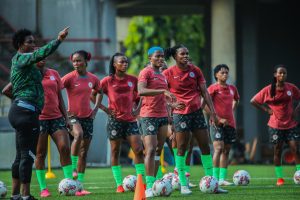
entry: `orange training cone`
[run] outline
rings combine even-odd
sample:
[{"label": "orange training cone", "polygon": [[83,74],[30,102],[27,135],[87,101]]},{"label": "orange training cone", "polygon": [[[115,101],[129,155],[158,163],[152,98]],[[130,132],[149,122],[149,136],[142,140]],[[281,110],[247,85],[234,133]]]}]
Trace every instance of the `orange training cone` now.
[{"label": "orange training cone", "polygon": [[145,193],[145,188],[143,183],[142,176],[141,174],[138,174],[136,186],[135,190],[134,199],[135,200],[146,200]]}]

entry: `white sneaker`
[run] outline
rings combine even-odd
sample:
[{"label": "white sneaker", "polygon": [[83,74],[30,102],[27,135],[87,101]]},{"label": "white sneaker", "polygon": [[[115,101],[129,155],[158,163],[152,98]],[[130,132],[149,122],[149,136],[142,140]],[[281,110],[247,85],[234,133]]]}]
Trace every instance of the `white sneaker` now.
[{"label": "white sneaker", "polygon": [[224,194],[228,193],[228,191],[223,189],[219,187],[220,188],[218,188],[216,193],[219,194]]},{"label": "white sneaker", "polygon": [[154,197],[154,195],[152,189],[153,188],[149,188],[145,190],[145,194],[146,198],[150,198]]},{"label": "white sneaker", "polygon": [[188,186],[181,186],[181,194],[186,195],[190,195],[192,192],[189,188]]},{"label": "white sneaker", "polygon": [[234,184],[225,180],[219,180],[219,186],[230,186]]}]

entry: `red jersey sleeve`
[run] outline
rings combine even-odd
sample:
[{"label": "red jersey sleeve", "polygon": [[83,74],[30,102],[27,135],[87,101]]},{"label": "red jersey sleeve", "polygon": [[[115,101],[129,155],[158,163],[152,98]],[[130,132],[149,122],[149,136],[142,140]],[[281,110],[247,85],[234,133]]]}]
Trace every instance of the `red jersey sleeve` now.
[{"label": "red jersey sleeve", "polygon": [[215,88],[214,85],[210,85],[207,89],[208,92],[211,97],[213,97],[215,92]]},{"label": "red jersey sleeve", "polygon": [[100,80],[96,77],[94,77],[94,83],[95,81],[93,89],[97,91],[98,92],[99,92],[101,88],[100,84]]},{"label": "red jersey sleeve", "polygon": [[264,88],[255,95],[254,98],[255,101],[260,104],[264,104],[266,100],[268,92],[268,89],[271,89],[268,87],[266,87]]},{"label": "red jersey sleeve", "polygon": [[234,90],[234,99],[235,101],[239,101],[240,97],[240,96],[236,87],[234,86],[232,86]]},{"label": "red jersey sleeve", "polygon": [[300,100],[300,90],[299,89],[296,85],[292,85],[294,86],[293,89],[293,98],[296,100]]},{"label": "red jersey sleeve", "polygon": [[61,86],[62,90],[64,88],[68,88],[70,84],[70,80],[72,80],[67,77],[69,77],[68,74],[66,75],[65,76],[61,78],[62,88]]},{"label": "red jersey sleeve", "polygon": [[197,79],[197,80],[199,87],[201,84],[205,84],[206,82],[206,81],[202,72],[200,68],[196,67],[195,67],[198,74]]},{"label": "red jersey sleeve", "polygon": [[138,78],[138,82],[141,82],[148,83],[149,77],[149,71],[145,69],[141,71]]},{"label": "red jersey sleeve", "polygon": [[58,88],[60,91],[63,87],[63,86],[60,75],[59,74],[57,71],[54,71],[55,78],[57,82],[58,86]]},{"label": "red jersey sleeve", "polygon": [[107,84],[107,82],[108,78],[106,77],[100,81],[100,88],[102,88],[103,92],[103,93],[107,94],[108,89]]}]

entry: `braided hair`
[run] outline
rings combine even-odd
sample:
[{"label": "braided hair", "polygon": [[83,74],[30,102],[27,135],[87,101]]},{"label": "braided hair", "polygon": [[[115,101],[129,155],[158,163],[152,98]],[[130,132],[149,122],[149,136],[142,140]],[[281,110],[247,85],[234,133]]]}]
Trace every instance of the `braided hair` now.
[{"label": "braided hair", "polygon": [[278,64],[280,65],[276,65],[274,68],[273,73],[273,77],[271,85],[270,93],[272,98],[274,98],[276,94],[276,87],[277,79],[274,75],[274,73],[276,73],[279,68],[285,68],[286,70],[286,66],[282,64]]},{"label": "braided hair", "polygon": [[118,52],[116,53],[111,57],[109,65],[109,75],[111,76],[115,75],[116,71],[114,65],[113,65],[115,61],[115,57],[118,57],[123,56],[121,57],[126,56],[122,53]]},{"label": "braided hair", "polygon": [[169,48],[166,48],[164,51],[165,59],[168,60],[170,60],[168,59],[172,56],[175,60],[175,56],[176,54],[178,49],[181,48],[187,48],[182,44],[178,44],[180,45],[177,45],[173,47]]},{"label": "braided hair", "polygon": [[12,42],[15,49],[18,50],[20,47],[24,42],[26,37],[32,35],[32,32],[29,30],[25,29],[21,29],[16,32],[14,34],[12,38]]}]

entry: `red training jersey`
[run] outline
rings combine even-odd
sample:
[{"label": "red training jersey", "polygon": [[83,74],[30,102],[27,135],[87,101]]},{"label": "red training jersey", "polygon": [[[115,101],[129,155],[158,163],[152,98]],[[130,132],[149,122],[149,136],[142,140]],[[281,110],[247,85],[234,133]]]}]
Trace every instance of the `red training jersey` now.
[{"label": "red training jersey", "polygon": [[56,70],[50,69],[46,69],[46,70],[43,77],[42,84],[44,91],[44,106],[42,111],[38,118],[41,120],[47,120],[56,119],[62,117],[62,114],[59,108],[59,102],[58,93],[60,92],[62,85],[60,76]]},{"label": "red training jersey", "polygon": [[298,88],[293,84],[285,82],[283,90],[276,90],[276,95],[272,99],[271,94],[271,85],[269,85],[264,88],[255,95],[254,98],[255,101],[260,104],[267,104],[273,112],[274,113],[270,116],[268,124],[271,128],[280,129],[289,129],[294,127],[297,126],[298,122],[294,119],[293,118],[293,100],[300,100],[300,92]]},{"label": "red training jersey", "polygon": [[114,75],[115,76],[108,76],[101,80],[101,84],[100,85],[103,91],[108,97],[108,108],[114,110],[116,113],[116,119],[123,121],[132,122],[136,121],[136,117],[132,115],[132,111],[134,104],[138,99],[137,94],[137,85],[138,79],[135,77],[127,74],[121,79]]},{"label": "red training jersey", "polygon": [[[167,117],[168,115],[167,110],[166,99],[164,94],[158,94],[160,95],[150,96],[143,96],[142,104],[140,114],[141,117]],[[153,68],[150,66],[148,66],[141,71],[138,78],[138,82],[141,82],[146,83],[146,88],[151,89],[168,89],[166,79],[163,75],[163,74],[155,72]]]},{"label": "red training jersey", "polygon": [[70,114],[80,118],[86,118],[90,116],[92,112],[92,110],[90,106],[90,96],[93,89],[97,91],[97,93],[100,89],[100,83],[98,77],[93,74],[89,72],[88,72],[83,76],[79,75],[77,71],[75,70],[63,76],[62,81],[63,87],[66,88],[68,97],[68,111]]},{"label": "red training jersey", "polygon": [[200,84],[205,84],[206,81],[201,70],[197,67],[191,64],[187,66],[189,67],[185,70],[180,69],[178,66],[174,66],[170,67],[163,72],[167,80],[170,91],[172,93],[176,96],[177,102],[181,102],[185,103],[186,107],[182,110],[178,110],[174,109],[172,113],[183,114],[188,114],[196,111],[200,109],[201,105]]},{"label": "red training jersey", "polygon": [[226,84],[227,85],[223,86],[217,83],[210,85],[207,90],[211,97],[217,116],[224,119],[227,119],[228,121],[229,126],[236,128],[236,127],[233,110],[232,109],[233,103],[234,101],[238,101],[240,98],[239,94],[236,87],[235,86]]}]

